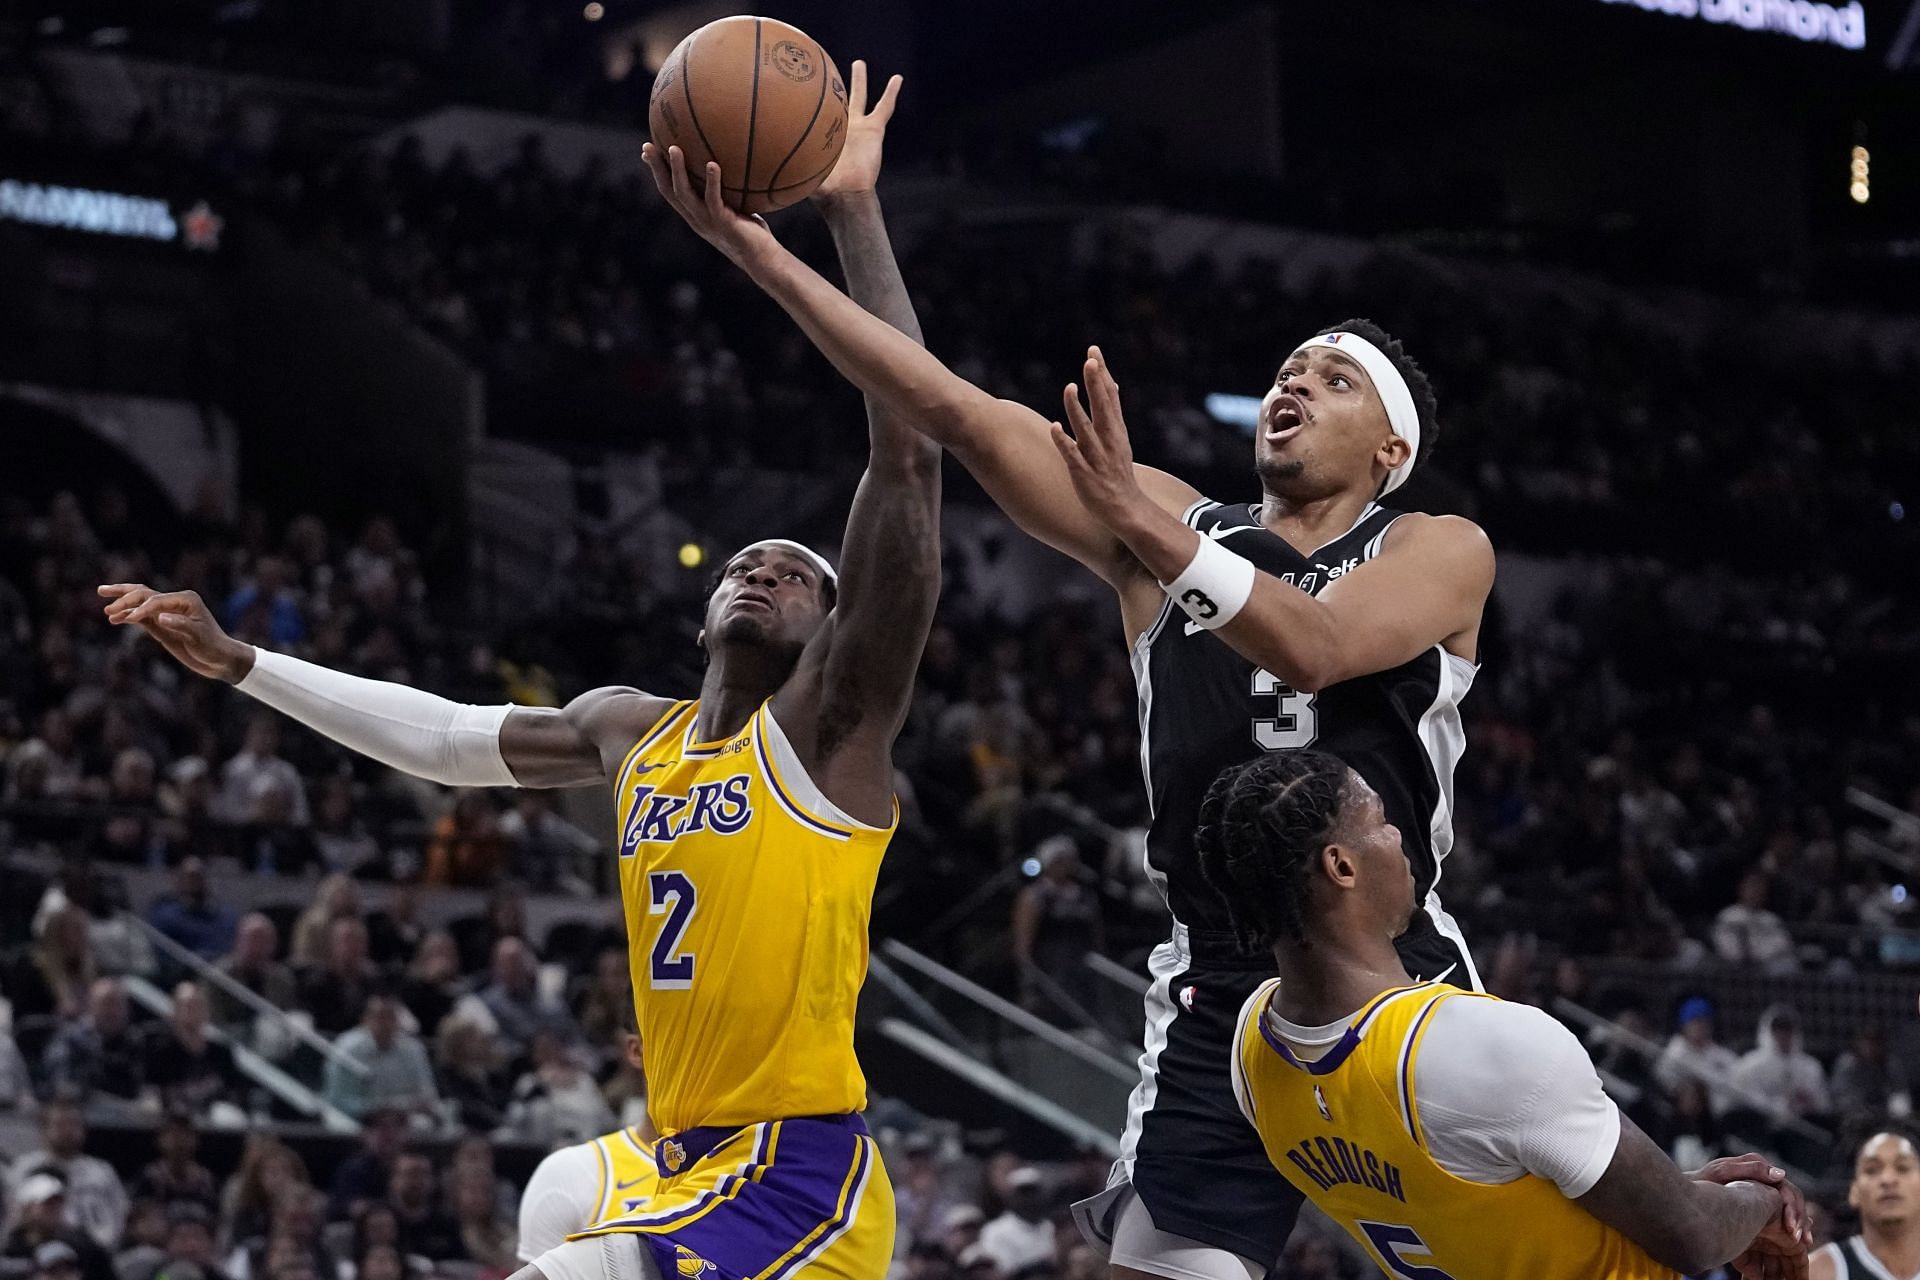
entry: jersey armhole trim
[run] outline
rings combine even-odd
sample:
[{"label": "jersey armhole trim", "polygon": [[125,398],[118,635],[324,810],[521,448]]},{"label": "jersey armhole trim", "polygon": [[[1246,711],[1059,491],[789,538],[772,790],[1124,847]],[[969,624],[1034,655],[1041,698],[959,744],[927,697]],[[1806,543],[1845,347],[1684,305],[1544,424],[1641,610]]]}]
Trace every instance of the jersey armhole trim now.
[{"label": "jersey armhole trim", "polygon": [[894,796],[891,821],[884,827],[863,823],[835,805],[808,773],[777,720],[768,700],[756,714],[758,726],[753,735],[755,750],[767,780],[769,790],[788,815],[809,829],[838,841],[849,841],[856,833],[887,834],[896,829],[900,814],[898,796]]},{"label": "jersey armhole trim", "polygon": [[598,1182],[593,1211],[595,1222],[606,1216],[610,1208],[608,1198],[614,1183],[611,1154],[607,1149],[605,1137],[593,1141],[598,1168]]},{"label": "jersey armhole trim", "polygon": [[1436,993],[1416,1015],[1403,1041],[1396,1074],[1403,1119],[1408,1134],[1422,1151],[1428,1150],[1420,1120],[1414,1083],[1415,1063],[1433,1011],[1448,999],[1463,993],[1448,989]]},{"label": "jersey armhole trim", "polygon": [[625,756],[615,777],[616,789],[623,787],[630,769],[641,753],[670,729],[684,711],[695,704],[691,701],[681,700],[674,703],[635,744]]}]

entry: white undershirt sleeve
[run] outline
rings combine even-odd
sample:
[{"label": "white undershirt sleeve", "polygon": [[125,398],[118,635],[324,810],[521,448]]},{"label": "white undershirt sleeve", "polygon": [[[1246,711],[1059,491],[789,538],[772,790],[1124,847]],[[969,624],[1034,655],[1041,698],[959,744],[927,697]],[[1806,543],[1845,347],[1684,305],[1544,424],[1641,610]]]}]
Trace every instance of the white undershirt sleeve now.
[{"label": "white undershirt sleeve", "polygon": [[1586,1050],[1574,1034],[1537,1007],[1471,997],[1451,997],[1434,1009],[1415,1066],[1415,1093],[1429,1150],[1441,1167],[1466,1181],[1501,1185],[1531,1173],[1554,1183],[1570,1199],[1589,1192],[1611,1163],[1622,1130],[1618,1108],[1606,1094]]},{"label": "white undershirt sleeve", "polygon": [[236,685],[239,690],[353,750],[409,774],[449,786],[515,786],[517,782],[500,752],[499,733],[513,707],[462,704],[399,684],[361,678],[258,647],[251,672]]},{"label": "white undershirt sleeve", "polygon": [[546,1156],[529,1179],[520,1201],[517,1254],[522,1262],[532,1262],[565,1241],[568,1236],[588,1228],[599,1207],[592,1200],[601,1183],[600,1153],[592,1142],[566,1147]]}]

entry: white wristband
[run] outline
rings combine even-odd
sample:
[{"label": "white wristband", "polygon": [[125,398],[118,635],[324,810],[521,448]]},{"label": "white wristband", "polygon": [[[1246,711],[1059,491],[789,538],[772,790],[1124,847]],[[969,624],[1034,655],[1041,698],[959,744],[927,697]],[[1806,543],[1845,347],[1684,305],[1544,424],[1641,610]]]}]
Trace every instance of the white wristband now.
[{"label": "white wristband", "polygon": [[1161,583],[1163,591],[1201,628],[1215,631],[1235,619],[1252,594],[1256,574],[1255,565],[1203,534],[1193,559],[1172,583]]},{"label": "white wristband", "polygon": [[351,749],[409,774],[450,786],[513,786],[517,783],[501,754],[498,733],[513,708],[509,705],[484,707],[458,703],[405,686],[353,676],[257,647],[253,667],[236,688]]}]

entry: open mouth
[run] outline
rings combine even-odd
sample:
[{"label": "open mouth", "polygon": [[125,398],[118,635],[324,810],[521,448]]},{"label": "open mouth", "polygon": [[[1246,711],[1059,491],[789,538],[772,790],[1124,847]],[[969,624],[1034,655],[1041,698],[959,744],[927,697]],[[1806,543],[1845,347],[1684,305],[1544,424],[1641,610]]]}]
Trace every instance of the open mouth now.
[{"label": "open mouth", "polygon": [[1304,428],[1308,420],[1303,407],[1295,397],[1283,396],[1276,400],[1266,420],[1265,437],[1269,443],[1280,443],[1290,438]]},{"label": "open mouth", "polygon": [[773,609],[771,600],[757,593],[743,592],[736,596],[733,602],[733,607],[753,606],[771,613]]}]

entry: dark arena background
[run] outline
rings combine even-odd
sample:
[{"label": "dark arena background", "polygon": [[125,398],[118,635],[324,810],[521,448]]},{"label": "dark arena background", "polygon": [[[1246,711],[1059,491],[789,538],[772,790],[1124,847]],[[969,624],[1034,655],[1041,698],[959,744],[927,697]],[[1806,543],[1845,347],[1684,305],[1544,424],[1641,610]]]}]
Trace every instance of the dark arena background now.
[{"label": "dark arena background", "polygon": [[[652,77],[675,44],[727,4],[552,0],[11,0],[0,12],[0,1128],[5,1278],[50,1276],[43,1169],[60,1173],[87,1280],[387,1280],[511,1274],[520,1188],[544,1154],[644,1118],[647,1081],[621,1054],[632,1005],[608,791],[449,790],[382,767],[179,667],[151,640],[103,621],[97,583],[195,589],[239,639],[472,704],[555,706],[601,683],[689,694],[701,681],[700,614],[718,562],[757,537],[794,536],[834,553],[867,450],[862,401],[781,312],[667,208],[640,160]],[[1453,793],[1443,892],[1493,993],[1544,1008],[1585,1042],[1613,1099],[1684,1168],[1749,1149],[1768,1154],[1821,1205],[1820,1239],[1848,1237],[1854,1141],[1912,1107],[1920,1052],[1920,4],[1902,0],[1351,0],[1341,4],[1044,0],[794,0],[771,8],[849,64],[907,76],[880,192],[929,349],[981,388],[1055,416],[1090,342],[1112,362],[1137,456],[1229,501],[1258,496],[1249,460],[1259,398],[1298,337],[1352,315],[1383,324],[1432,374],[1445,436],[1396,502],[1478,521],[1499,555]],[[1104,1186],[1138,1073],[1147,954],[1170,924],[1142,862],[1146,809],[1135,684],[1110,591],[1018,530],[949,462],[940,609],[896,756],[902,822],[880,876],[856,1039],[900,1208],[896,1275],[914,1280],[1090,1280],[1107,1275],[1065,1209]],[[1296,1231],[1276,1280],[1372,1275],[1368,1258],[1322,1219]],[[804,206],[770,216],[780,240],[838,280],[821,218]],[[403,1054],[363,1062],[369,999],[398,1018]]]}]

